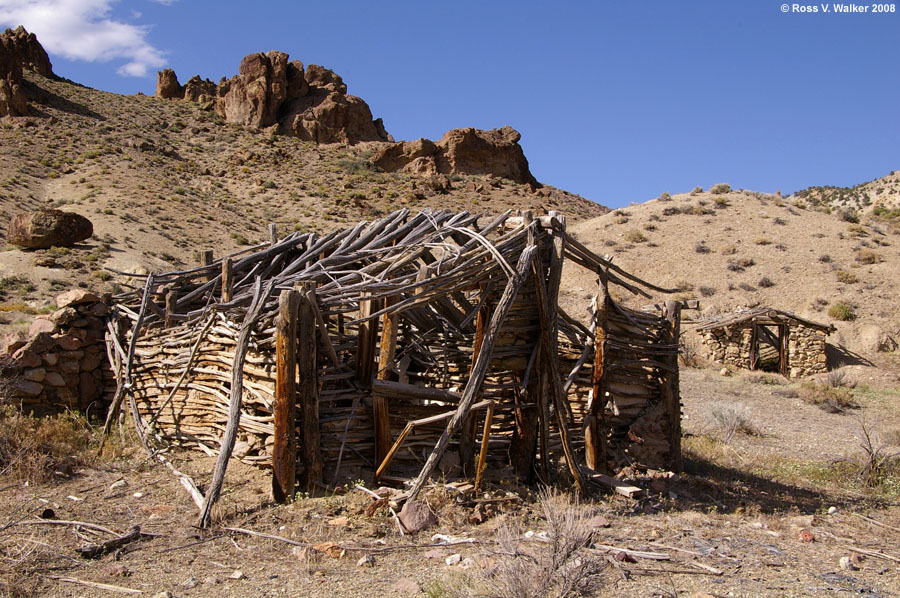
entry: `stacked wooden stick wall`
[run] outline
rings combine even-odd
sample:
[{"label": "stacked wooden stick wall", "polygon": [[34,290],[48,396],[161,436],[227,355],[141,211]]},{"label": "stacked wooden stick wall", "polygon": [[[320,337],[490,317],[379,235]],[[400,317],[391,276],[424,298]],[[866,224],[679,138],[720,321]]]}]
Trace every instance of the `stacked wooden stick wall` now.
[{"label": "stacked wooden stick wall", "polygon": [[[580,489],[585,487],[584,462],[591,470],[606,471],[627,465],[680,468],[680,406],[677,375],[678,303],[669,302],[663,315],[627,309],[611,298],[609,286],[649,297],[649,291],[669,292],[644,282],[589,251],[567,233],[562,214],[533,219],[529,214],[482,219],[467,213],[425,212],[414,215],[403,209],[374,222],[326,235],[295,234],[216,261],[204,254],[201,267],[151,277],[142,288],[119,296],[111,341],[116,347],[120,383],[134,398],[134,416],[155,443],[176,443],[215,453],[222,450],[247,462],[273,467],[273,494],[280,499],[293,491],[297,480],[304,489],[367,475],[386,481],[413,480],[414,495],[435,471],[482,480],[493,476],[552,479],[567,475]],[[556,305],[565,259],[596,272],[600,282],[593,323],[575,321]],[[233,447],[221,446],[229,428],[234,434]],[[243,390],[235,397],[235,375],[241,376]]]}]

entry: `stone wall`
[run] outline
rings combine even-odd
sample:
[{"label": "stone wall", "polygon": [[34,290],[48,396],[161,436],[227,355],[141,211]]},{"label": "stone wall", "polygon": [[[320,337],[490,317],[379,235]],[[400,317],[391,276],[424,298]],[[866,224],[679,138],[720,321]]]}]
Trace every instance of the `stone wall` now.
[{"label": "stone wall", "polygon": [[79,289],[66,292],[56,298],[58,310],[51,314],[38,316],[27,334],[5,338],[0,349],[0,358],[3,362],[3,402],[17,406],[28,412],[40,415],[72,409],[105,411],[107,399],[103,389],[114,388],[113,375],[107,359],[105,342],[106,324],[104,319],[109,313],[109,306],[94,294]]},{"label": "stone wall", "polygon": [[[796,323],[791,323],[788,342],[790,374],[792,378],[806,376],[827,371],[826,362],[826,336],[825,332]],[[732,326],[708,330],[701,333],[703,344],[706,348],[706,356],[713,361],[749,370],[752,329],[751,324]]]}]

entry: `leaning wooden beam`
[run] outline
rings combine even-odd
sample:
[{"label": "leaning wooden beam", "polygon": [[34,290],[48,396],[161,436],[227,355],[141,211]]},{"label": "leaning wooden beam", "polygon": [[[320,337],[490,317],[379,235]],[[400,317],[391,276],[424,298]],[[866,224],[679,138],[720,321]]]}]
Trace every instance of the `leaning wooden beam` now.
[{"label": "leaning wooden beam", "polygon": [[409,494],[410,498],[415,499],[433,472],[447,448],[451,436],[458,431],[480,389],[487,372],[493,348],[505,318],[519,290],[526,278],[527,273],[535,256],[537,248],[533,245],[527,247],[520,257],[516,269],[509,279],[502,296],[494,312],[483,344],[471,376],[467,383],[457,411],[451,419],[414,483]]},{"label": "leaning wooden beam", "polygon": [[476,492],[480,491],[483,481],[483,477],[487,462],[487,456],[493,418],[495,403],[491,401],[486,412],[481,444],[478,462],[476,470],[475,487]]},{"label": "leaning wooden beam", "polygon": [[373,380],[372,392],[373,396],[400,399],[410,399],[434,401],[455,404],[459,404],[461,397],[460,393],[437,388],[423,387],[387,380]]},{"label": "leaning wooden beam", "polygon": [[315,315],[315,282],[298,283],[300,298],[298,318],[298,338],[299,342],[298,355],[299,374],[298,395],[300,406],[302,436],[301,440],[302,458],[304,466],[303,485],[311,492],[322,483],[324,467],[320,447],[319,398],[319,388],[316,332],[318,325]]},{"label": "leaning wooden beam", "polygon": [[276,318],[276,380],[274,414],[274,429],[272,453],[272,497],[275,502],[284,503],[294,495],[297,454],[295,429],[296,425],[297,331],[297,318],[300,300],[300,293],[293,290],[283,290],[279,297],[279,312]]},{"label": "leaning wooden beam", "polygon": [[229,458],[233,450],[240,421],[243,390],[243,366],[248,349],[251,332],[255,326],[266,299],[272,288],[272,282],[263,290],[261,280],[257,278],[253,301],[242,323],[235,350],[233,364],[228,419],[211,480],[205,496],[198,521],[198,527],[207,528],[210,522],[212,506],[219,499]]},{"label": "leaning wooden beam", "polygon": [[[423,418],[417,420],[409,421],[399,435],[378,468],[375,474],[375,480],[379,479],[384,474],[408,435],[417,427],[451,419],[457,413],[454,411],[448,412]],[[493,403],[489,400],[485,400],[472,405],[469,411],[476,411],[486,407]]]}]

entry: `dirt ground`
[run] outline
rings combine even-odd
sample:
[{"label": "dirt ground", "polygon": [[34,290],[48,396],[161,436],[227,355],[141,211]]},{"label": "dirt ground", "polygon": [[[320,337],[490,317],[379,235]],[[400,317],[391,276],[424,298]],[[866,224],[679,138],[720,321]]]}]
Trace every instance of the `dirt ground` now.
[{"label": "dirt ground", "polygon": [[[110,596],[142,593],[151,596],[403,596],[506,595],[508,577],[521,569],[509,568],[508,542],[498,542],[500,536],[519,538],[524,553],[538,554],[552,530],[534,489],[495,482],[478,495],[462,495],[440,483],[424,495],[438,519],[437,525],[414,536],[400,534],[388,508],[367,509],[375,500],[360,489],[276,506],[267,500],[271,481],[266,472],[232,462],[212,530],[195,528],[196,507],[169,472],[131,447],[121,458],[57,473],[51,482],[34,485],[0,476],[0,594],[12,596]],[[852,412],[834,415],[783,394],[788,385],[766,384],[747,376],[721,377],[716,370],[683,369],[685,474],[672,478],[636,477],[648,492],[638,501],[610,494],[577,503],[558,498],[592,531],[591,550],[581,549],[578,559],[594,559],[599,566],[597,595],[610,596],[900,596],[900,513],[896,492],[875,492],[827,473],[861,456],[855,427],[863,414],[884,432],[900,428],[896,411],[897,385],[876,370],[855,372],[861,382],[854,391],[859,407]],[[721,400],[743,405],[757,431],[725,438],[708,413]],[[93,560],[81,557],[76,548],[112,538],[112,534],[69,522],[86,522],[120,534],[139,524],[142,538]],[[213,460],[196,453],[174,453],[173,463],[203,485]],[[471,523],[477,510],[485,515],[483,523]]]}]

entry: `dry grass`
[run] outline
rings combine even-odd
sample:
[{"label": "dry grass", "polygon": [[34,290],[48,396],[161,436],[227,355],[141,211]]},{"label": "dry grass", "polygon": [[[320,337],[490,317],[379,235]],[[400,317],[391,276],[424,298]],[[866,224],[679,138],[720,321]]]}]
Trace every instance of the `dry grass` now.
[{"label": "dry grass", "polygon": [[497,532],[497,548],[493,555],[497,566],[481,571],[472,584],[461,585],[449,592],[458,596],[512,598],[563,598],[596,595],[600,589],[602,572],[606,567],[606,562],[599,556],[588,551],[592,537],[592,531],[586,522],[592,515],[591,511],[569,495],[546,489],[539,493],[541,515],[546,525],[546,539],[542,541],[526,541],[521,528],[515,524],[504,525]]},{"label": "dry grass", "polygon": [[707,412],[708,422],[722,433],[724,443],[730,443],[736,434],[755,435],[760,434],[757,428],[753,423],[749,409],[745,404],[724,401],[711,403],[708,407]]},{"label": "dry grass", "polygon": [[88,465],[121,456],[124,446],[130,441],[125,434],[110,437],[104,457],[98,457],[95,450],[98,445],[100,429],[87,420],[83,414],[69,411],[49,417],[36,417],[25,414],[10,405],[0,407],[0,477],[20,483],[27,482],[32,485],[46,482],[57,476],[66,477],[75,466]]},{"label": "dry grass", "polygon": [[803,381],[798,390],[798,394],[804,402],[815,405],[830,413],[843,413],[850,409],[858,407],[853,395],[850,389],[842,386],[833,386],[827,383],[811,381]]}]

